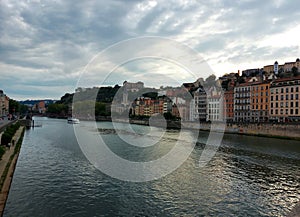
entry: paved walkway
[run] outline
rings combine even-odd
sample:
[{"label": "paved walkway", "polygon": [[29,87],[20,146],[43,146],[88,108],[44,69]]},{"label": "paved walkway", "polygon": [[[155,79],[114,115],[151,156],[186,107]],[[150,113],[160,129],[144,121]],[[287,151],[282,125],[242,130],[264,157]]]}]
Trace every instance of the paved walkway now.
[{"label": "paved walkway", "polygon": [[[5,180],[3,184],[2,189],[0,193],[0,216],[2,216],[5,205],[9,190],[16,162],[18,155],[17,153],[11,163],[10,167]],[[15,140],[15,145],[9,148],[6,148],[6,151],[2,158],[0,162],[0,173],[1,177],[11,156],[14,152],[14,150],[19,139],[22,133],[24,127],[20,127],[13,137],[14,142]]]}]

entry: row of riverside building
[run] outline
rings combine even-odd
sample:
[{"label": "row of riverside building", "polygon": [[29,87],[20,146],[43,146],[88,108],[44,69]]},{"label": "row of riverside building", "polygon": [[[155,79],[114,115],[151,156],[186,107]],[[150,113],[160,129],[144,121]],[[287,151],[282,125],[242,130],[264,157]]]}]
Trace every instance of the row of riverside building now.
[{"label": "row of riverside building", "polygon": [[[248,69],[243,71],[241,76],[239,72],[227,74],[215,81],[214,85],[209,85],[201,78],[194,82],[190,83],[184,83],[182,88],[170,88],[157,90],[158,96],[154,98],[142,96],[137,97],[133,102],[128,102],[128,93],[141,91],[144,87],[143,82],[134,83],[124,82],[123,86],[124,90],[122,99],[116,104],[112,103],[112,111],[114,110],[121,113],[130,107],[130,115],[143,116],[150,116],[157,113],[163,114],[168,112],[177,117],[185,121],[216,121],[239,122],[245,123],[249,122],[296,122],[300,121],[300,111],[299,107],[300,99],[300,77],[297,72],[300,71],[300,62],[298,58],[295,62],[289,62],[279,66],[277,61],[271,66],[266,66],[260,69]],[[186,91],[190,93],[191,97],[184,96]]]},{"label": "row of riverside building", "polygon": [[285,122],[300,121],[300,113],[299,106],[300,100],[299,96],[300,92],[300,76],[297,77],[285,78],[257,81],[248,82],[237,85],[233,90],[227,90],[224,94],[226,109],[225,115],[228,122]]},{"label": "row of riverside building", "polygon": [[264,66],[263,69],[259,69],[256,74],[247,74],[250,70],[246,70],[242,72],[245,78],[244,83],[238,83],[232,88],[227,88],[224,93],[225,103],[225,110],[226,108],[225,116],[227,122],[296,122],[300,121],[299,99],[300,77],[298,73],[300,70],[300,62],[298,58],[295,62],[288,62],[279,66],[277,61],[272,65]]}]

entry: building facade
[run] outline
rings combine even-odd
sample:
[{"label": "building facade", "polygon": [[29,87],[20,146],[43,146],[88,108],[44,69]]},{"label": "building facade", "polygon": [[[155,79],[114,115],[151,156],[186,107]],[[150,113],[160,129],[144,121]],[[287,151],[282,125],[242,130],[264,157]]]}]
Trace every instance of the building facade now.
[{"label": "building facade", "polygon": [[191,108],[191,110],[194,110],[193,115],[194,115],[193,120],[195,120],[206,121],[207,117],[207,96],[206,92],[203,87],[199,87],[194,93],[194,102],[193,106],[195,107]]},{"label": "building facade", "polygon": [[226,119],[227,122],[233,122],[234,120],[234,90],[229,90],[224,92],[224,115]]},{"label": "building facade", "polygon": [[300,121],[299,105],[300,101],[299,102],[300,88],[300,76],[292,78],[286,78],[278,79],[272,82],[270,86],[270,121],[279,122],[287,122]]},{"label": "building facade", "polygon": [[215,87],[211,87],[207,92],[207,121],[224,121],[224,103],[222,91]]},{"label": "building facade", "polygon": [[270,83],[266,81],[262,82],[256,82],[251,85],[251,98],[250,102],[251,116],[251,122],[266,122],[269,120],[269,116],[270,100],[269,101],[270,95]]},{"label": "building facade", "polygon": [[8,97],[4,94],[3,90],[0,90],[0,118],[4,116],[7,116],[9,113],[9,97]]},{"label": "building facade", "polygon": [[234,121],[237,122],[250,122],[251,118],[250,101],[250,97],[251,88],[250,84],[246,83],[242,83],[244,84],[240,84],[234,88]]}]

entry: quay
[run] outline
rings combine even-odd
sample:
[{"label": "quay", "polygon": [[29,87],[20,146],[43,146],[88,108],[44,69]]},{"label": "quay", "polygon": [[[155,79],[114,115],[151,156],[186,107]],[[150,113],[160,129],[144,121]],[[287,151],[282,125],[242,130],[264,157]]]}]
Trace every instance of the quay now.
[{"label": "quay", "polygon": [[[24,128],[25,127],[21,126],[14,135],[12,141],[13,139],[16,143],[9,148],[5,147],[5,152],[0,161],[0,175],[1,173],[0,182],[0,216],[3,216],[3,213],[8,195],[10,187],[18,157],[22,140],[23,132],[24,132]],[[6,123],[0,126],[1,131],[0,132],[8,126],[14,123],[16,121],[11,121],[13,122]]]}]

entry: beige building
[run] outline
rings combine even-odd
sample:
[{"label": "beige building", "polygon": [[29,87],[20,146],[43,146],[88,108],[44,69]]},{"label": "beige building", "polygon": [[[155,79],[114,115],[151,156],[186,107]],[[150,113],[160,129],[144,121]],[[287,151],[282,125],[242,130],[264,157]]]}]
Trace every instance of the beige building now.
[{"label": "beige building", "polygon": [[274,71],[274,65],[267,65],[263,67],[263,70],[268,74],[269,74]]},{"label": "beige building", "polygon": [[295,66],[295,62],[286,62],[284,65],[284,72],[291,72],[293,67]]},{"label": "beige building", "polygon": [[9,97],[8,97],[4,94],[3,90],[0,90],[0,119],[2,116],[6,116],[9,112]]},{"label": "beige building", "polygon": [[285,72],[291,72],[293,67],[295,67],[299,70],[297,71],[300,71],[300,61],[298,57],[295,62],[286,62],[283,66],[284,73]]},{"label": "beige building", "polygon": [[289,122],[300,121],[300,115],[299,106],[300,100],[299,96],[300,92],[300,76],[296,76],[298,77],[286,78],[278,79],[272,82],[270,86],[270,108],[269,112],[270,116],[270,121],[281,122]]},{"label": "beige building", "polygon": [[264,71],[268,74],[275,72],[276,75],[276,72],[280,72],[281,70],[285,72],[291,72],[293,67],[299,68],[298,69],[299,72],[300,70],[300,61],[298,57],[295,62],[287,62],[281,65],[279,65],[277,61],[272,65],[267,65],[263,67],[263,71]]}]

